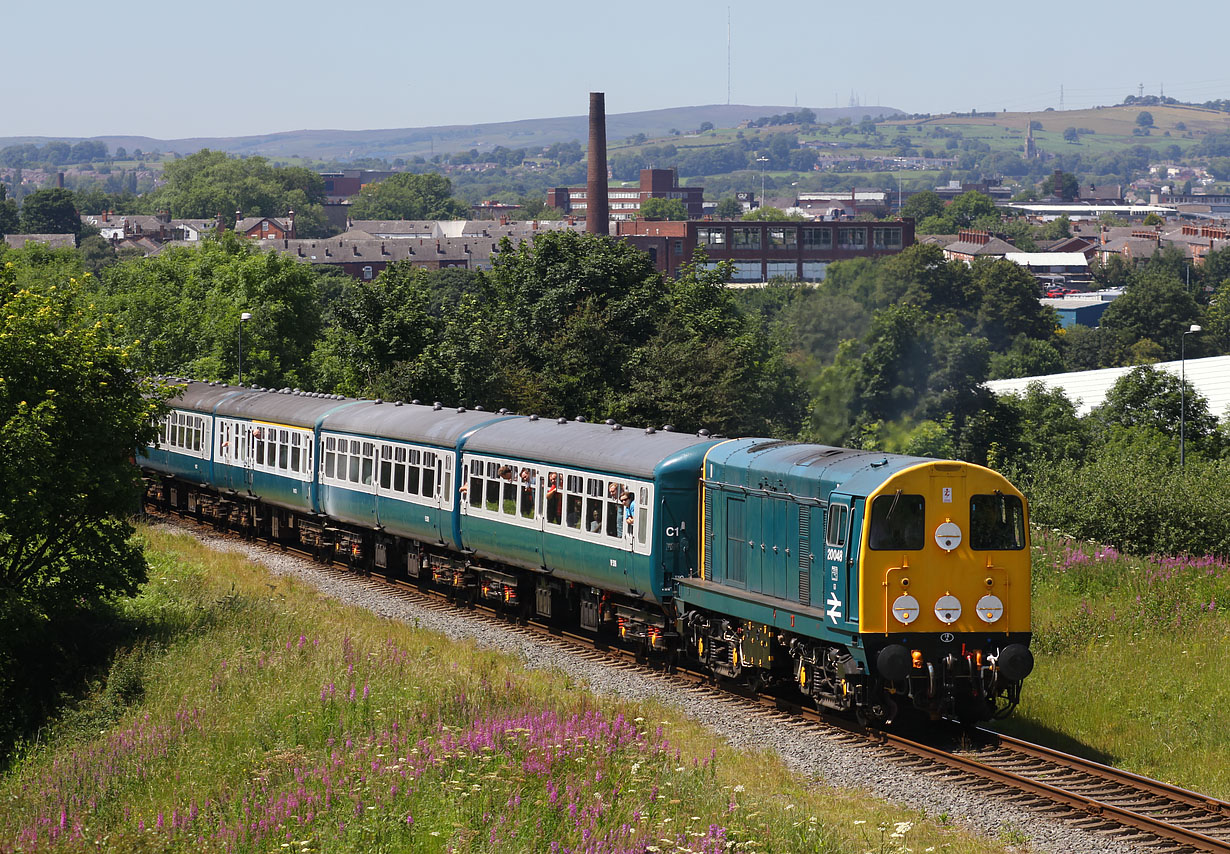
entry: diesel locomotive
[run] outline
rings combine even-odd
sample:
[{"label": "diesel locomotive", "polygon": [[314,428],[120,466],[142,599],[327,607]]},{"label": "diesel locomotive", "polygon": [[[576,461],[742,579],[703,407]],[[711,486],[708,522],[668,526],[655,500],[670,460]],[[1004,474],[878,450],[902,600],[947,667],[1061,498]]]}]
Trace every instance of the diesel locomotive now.
[{"label": "diesel locomotive", "polygon": [[976,721],[1010,712],[1030,671],[1030,567],[1027,508],[1023,495],[999,474],[978,465],[760,438],[727,439],[698,434],[450,407],[183,381],[154,445],[142,450],[148,501],[259,537],[312,550],[320,557],[397,574],[471,602],[481,600],[518,617],[547,621],[637,648],[643,655],[700,664],[717,676],[755,686],[789,686],[818,706],[887,722],[906,709]]}]

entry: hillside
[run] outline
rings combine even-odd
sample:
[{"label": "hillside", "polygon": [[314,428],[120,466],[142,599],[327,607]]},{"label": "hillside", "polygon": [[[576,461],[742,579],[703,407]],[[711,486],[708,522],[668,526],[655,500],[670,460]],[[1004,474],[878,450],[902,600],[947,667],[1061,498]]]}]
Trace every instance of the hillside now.
[{"label": "hillside", "polygon": [[[108,136],[92,137],[110,146],[188,154],[206,148],[235,154],[277,157],[299,156],[321,160],[373,157],[393,158],[472,149],[489,150],[500,145],[512,148],[528,148],[575,140],[584,141],[587,135],[587,116],[581,115],[497,123],[369,130],[300,130],[253,136],[164,140],[137,136]],[[799,107],[740,105],[704,105],[625,113],[609,113],[607,119],[608,140],[615,141],[642,133],[649,137],[665,137],[675,130],[683,132],[696,129],[706,120],[717,127],[733,127],[744,121],[804,109]],[[892,107],[866,106],[839,108],[811,108],[821,122],[831,122],[844,117],[894,115],[902,112]],[[25,143],[46,144],[52,137],[0,137],[0,147]]]},{"label": "hillside", "polygon": [[1154,117],[1154,135],[1168,131],[1177,136],[1183,133],[1218,133],[1230,131],[1230,113],[1192,106],[1174,105],[1143,107],[1135,105],[1126,105],[1078,110],[1026,112],[1004,112],[974,116],[949,114],[932,116],[925,119],[898,119],[886,123],[890,125],[925,126],[931,125],[996,127],[1023,130],[1030,121],[1040,121],[1043,131],[1060,134],[1068,127],[1084,128],[1103,135],[1132,136],[1138,114],[1145,110]]}]

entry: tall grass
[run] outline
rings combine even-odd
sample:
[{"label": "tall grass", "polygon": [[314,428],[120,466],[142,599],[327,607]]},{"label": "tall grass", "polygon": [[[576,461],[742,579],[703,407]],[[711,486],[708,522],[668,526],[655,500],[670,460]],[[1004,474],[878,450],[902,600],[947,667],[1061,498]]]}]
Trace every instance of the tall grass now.
[{"label": "tall grass", "polygon": [[275,580],[237,556],[209,552],[188,538],[150,532],[147,550],[154,566],[148,586],[126,608],[148,628],[143,641],[115,657],[109,678],[88,700],[63,715],[44,742],[30,747],[0,784],[0,851],[84,850],[161,851],[431,851],[636,852],[994,850],[999,847],[860,795],[834,793],[791,776],[774,755],[735,750],[667,708],[594,697],[558,672],[526,671],[506,656],[339,605],[294,582]]},{"label": "tall grass", "polygon": [[1230,563],[1206,556],[1136,558],[1102,546],[1042,532],[1034,539],[1034,646],[1038,665],[1025,684],[1024,699],[1016,717],[1002,724],[1004,730],[1049,742],[1108,763],[1230,800],[1230,744],[1224,736],[1225,709],[1230,708],[1230,657],[1224,655],[1230,631]]}]

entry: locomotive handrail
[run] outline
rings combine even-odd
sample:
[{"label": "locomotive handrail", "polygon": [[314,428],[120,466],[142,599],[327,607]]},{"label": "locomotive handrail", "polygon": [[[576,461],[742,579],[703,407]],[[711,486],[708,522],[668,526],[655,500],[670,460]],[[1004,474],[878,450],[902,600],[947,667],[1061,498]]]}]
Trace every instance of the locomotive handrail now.
[{"label": "locomotive handrail", "polygon": [[738,484],[732,484],[709,479],[702,479],[701,484],[706,488],[730,491],[737,490],[746,495],[753,495],[769,497],[780,497],[792,500],[800,504],[814,506],[826,509],[830,504],[826,499],[808,496],[802,496],[786,491],[769,490],[756,487],[750,487]]}]

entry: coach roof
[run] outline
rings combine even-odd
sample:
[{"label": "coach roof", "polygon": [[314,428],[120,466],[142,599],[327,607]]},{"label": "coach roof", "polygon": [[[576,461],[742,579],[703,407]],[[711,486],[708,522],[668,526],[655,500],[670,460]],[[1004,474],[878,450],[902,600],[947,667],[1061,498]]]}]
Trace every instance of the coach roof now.
[{"label": "coach roof", "polygon": [[717,441],[708,437],[668,431],[655,431],[609,424],[595,424],[559,419],[516,418],[489,425],[466,440],[465,451],[513,457],[520,459],[652,478],[661,464],[691,449],[697,449],[696,459],[684,463],[699,469],[700,454]]},{"label": "coach roof", "polygon": [[363,400],[356,405],[340,410],[326,418],[322,425],[323,430],[344,432],[405,441],[426,443],[446,447],[453,447],[464,433],[496,419],[516,417],[502,414],[456,407],[434,406]]}]

